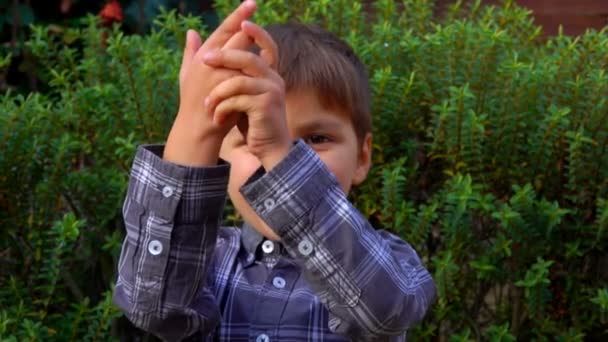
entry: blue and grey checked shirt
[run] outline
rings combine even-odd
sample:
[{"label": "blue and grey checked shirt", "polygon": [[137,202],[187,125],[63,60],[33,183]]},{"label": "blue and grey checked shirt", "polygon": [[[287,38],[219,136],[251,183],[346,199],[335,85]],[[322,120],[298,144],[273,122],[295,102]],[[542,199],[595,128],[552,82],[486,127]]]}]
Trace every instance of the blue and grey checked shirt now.
[{"label": "blue and grey checked shirt", "polygon": [[268,173],[258,172],[240,189],[245,198],[258,214],[281,238],[280,243],[266,240],[247,224],[241,229],[220,226],[227,192],[229,164],[200,168],[179,166],[162,160],[162,146],[146,146],[138,148],[123,209],[127,232],[118,267],[119,274],[113,299],[135,325],[166,340],[229,341],[346,341],[351,340],[404,341],[407,327],[422,319],[435,297],[436,289],[431,277],[410,245],[388,232],[375,230],[345,196],[335,178],[311,148],[299,140],[285,159]]}]

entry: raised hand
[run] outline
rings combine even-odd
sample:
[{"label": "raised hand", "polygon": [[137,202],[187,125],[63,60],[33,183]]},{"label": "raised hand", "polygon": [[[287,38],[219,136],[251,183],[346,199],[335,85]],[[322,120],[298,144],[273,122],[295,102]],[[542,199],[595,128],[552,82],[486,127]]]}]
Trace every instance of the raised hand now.
[{"label": "raised hand", "polygon": [[241,31],[241,24],[253,15],[257,4],[252,0],[246,0],[227,17],[222,23],[208,38],[203,44],[197,31],[188,30],[179,76],[180,96],[178,113],[166,143],[163,158],[169,161],[184,165],[195,166],[216,165],[222,140],[230,128],[223,125],[219,125],[213,121],[213,112],[208,111],[204,105],[204,101],[215,86],[240,73],[234,70],[210,67],[204,63],[203,58],[208,52],[218,50],[243,50],[248,48],[253,41],[248,35]]},{"label": "raised hand", "polygon": [[241,71],[241,74],[230,78],[217,85],[209,94],[204,104],[213,115],[214,122],[218,125],[229,129],[238,123],[240,128],[247,127],[242,129],[249,151],[259,159],[266,170],[270,170],[287,155],[291,146],[291,141],[287,127],[285,109],[285,88],[283,80],[273,68],[278,58],[278,51],[275,43],[269,34],[260,27],[245,20],[241,25],[242,31],[254,40],[261,49],[260,56],[248,51],[233,49],[214,50],[205,54],[203,59],[208,65],[218,68],[224,68]]}]

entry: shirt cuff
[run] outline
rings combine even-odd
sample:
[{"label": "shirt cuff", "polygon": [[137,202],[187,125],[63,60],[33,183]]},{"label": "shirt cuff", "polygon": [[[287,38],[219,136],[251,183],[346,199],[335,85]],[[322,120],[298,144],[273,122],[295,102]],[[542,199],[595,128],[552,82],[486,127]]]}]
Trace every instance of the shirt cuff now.
[{"label": "shirt cuff", "polygon": [[145,207],[156,215],[170,220],[174,219],[179,222],[199,222],[209,215],[200,208],[223,207],[226,197],[230,166],[222,160],[217,166],[203,167],[194,167],[178,165],[162,159],[164,149],[164,145],[143,145],[138,147],[132,168],[128,191],[128,196]]},{"label": "shirt cuff", "polygon": [[303,140],[298,140],[285,158],[270,171],[260,176],[258,171],[242,186],[240,190],[244,197],[260,217],[281,237],[287,232],[291,230],[298,221],[318,204],[328,189],[339,186],[335,177],[327,168],[314,151]]}]

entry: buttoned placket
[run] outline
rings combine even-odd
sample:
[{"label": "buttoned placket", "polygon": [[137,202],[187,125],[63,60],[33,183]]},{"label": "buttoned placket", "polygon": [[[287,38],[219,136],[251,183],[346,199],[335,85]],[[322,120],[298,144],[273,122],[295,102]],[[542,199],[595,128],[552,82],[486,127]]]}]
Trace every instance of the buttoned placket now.
[{"label": "buttoned placket", "polygon": [[[269,269],[264,286],[258,295],[255,304],[255,308],[252,314],[252,328],[250,340],[259,341],[272,341],[274,329],[264,330],[259,330],[254,327],[258,326],[276,326],[281,322],[284,309],[288,302],[289,294],[293,289],[300,275],[297,271],[295,262],[290,259],[281,244],[277,242],[273,242],[273,247],[271,253],[264,253],[263,247],[265,242],[270,240],[266,240],[260,245],[263,259],[272,258],[276,258],[277,262]],[[270,251],[269,242],[266,246],[266,251]],[[282,291],[283,295],[277,295],[276,291]],[[269,293],[275,293],[271,295],[272,299],[267,298]],[[284,300],[277,299],[277,297],[284,297]]]},{"label": "buttoned placket", "polygon": [[270,269],[272,269],[280,259],[282,253],[284,253],[284,250],[282,246],[279,242],[268,240],[264,240],[260,247],[262,251],[262,257],[261,261]]}]

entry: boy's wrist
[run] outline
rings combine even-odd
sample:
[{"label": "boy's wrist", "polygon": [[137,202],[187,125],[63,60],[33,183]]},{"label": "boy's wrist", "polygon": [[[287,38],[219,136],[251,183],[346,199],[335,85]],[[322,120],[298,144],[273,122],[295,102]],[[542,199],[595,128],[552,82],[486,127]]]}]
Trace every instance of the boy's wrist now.
[{"label": "boy's wrist", "polygon": [[288,140],[286,142],[278,146],[264,154],[260,159],[262,165],[266,171],[270,171],[284,159],[289,153],[291,149],[292,144]]},{"label": "boy's wrist", "polygon": [[205,134],[200,134],[191,128],[192,127],[176,119],[167,139],[163,155],[163,159],[176,164],[197,167],[213,166],[218,164],[219,157],[219,153],[223,139],[221,135]]}]

